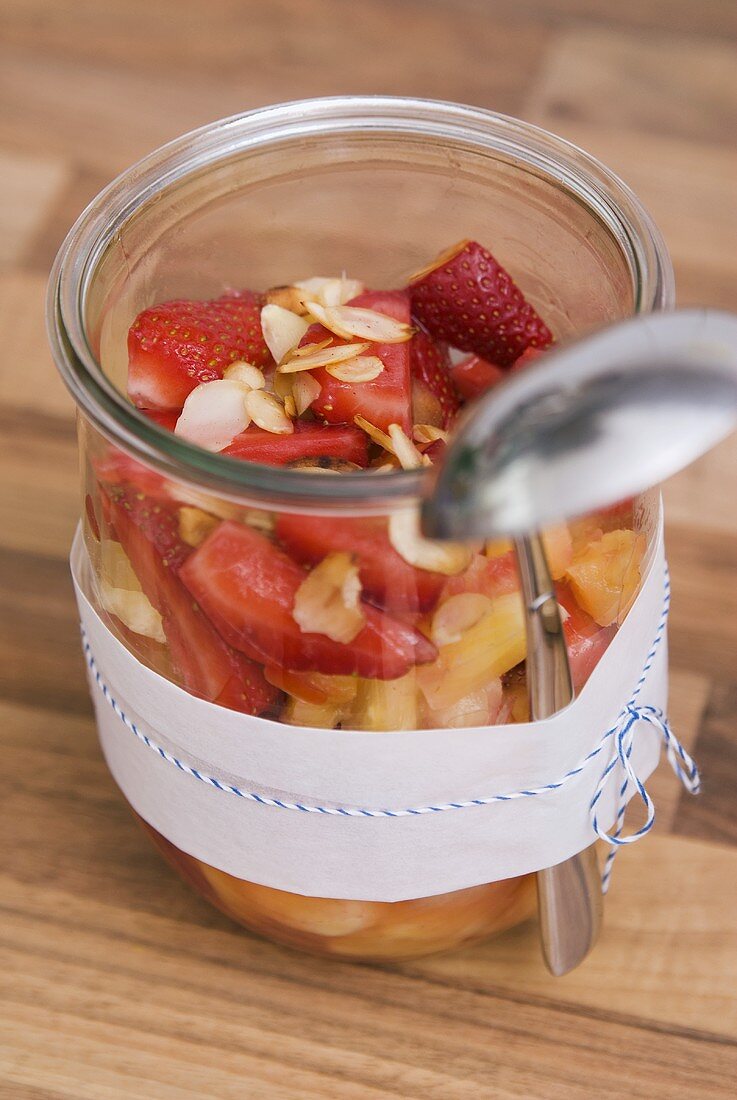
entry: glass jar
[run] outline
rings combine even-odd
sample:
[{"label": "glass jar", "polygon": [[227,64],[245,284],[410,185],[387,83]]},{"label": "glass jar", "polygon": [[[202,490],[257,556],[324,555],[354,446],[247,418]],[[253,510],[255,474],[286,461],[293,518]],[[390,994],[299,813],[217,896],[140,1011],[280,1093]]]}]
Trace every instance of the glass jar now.
[{"label": "glass jar", "polygon": [[[347,271],[371,286],[392,288],[457,238],[487,243],[561,341],[622,317],[673,305],[673,274],[659,234],[635,197],[616,177],[577,148],[539,129],[486,111],[423,100],[348,97],[307,101],[263,109],[207,126],[156,151],[111,184],[81,216],[59,253],[49,287],[49,330],[56,361],[77,402],[83,465],[83,531],[91,566],[93,604],[110,629],[138,660],[192,693],[224,706],[295,725],[364,730],[449,729],[527,720],[522,612],[510,547],[501,545],[454,547],[440,569],[397,551],[396,528],[422,495],[424,471],[325,472],[254,464],[196,448],[137,411],[126,398],[127,331],[140,310],[174,298],[212,298],[233,287],[265,288],[312,275]],[[306,897],[236,878],[183,852],[144,822],[157,847],[197,890],[247,928],[305,950],[363,959],[410,957],[478,940],[528,917],[534,911],[534,875],[403,902]],[[238,628],[197,589],[194,603],[191,557],[214,532],[228,532],[235,556],[287,551],[302,569],[333,548],[357,553],[364,590],[382,618],[365,653],[345,657],[270,627],[256,654],[238,648]],[[548,550],[566,612],[574,676],[580,691],[633,599],[652,539],[652,500],[641,498],[548,531]],[[619,540],[630,556],[615,606],[602,609],[587,579],[601,539]],[[451,598],[469,592],[484,594],[494,610],[458,642],[447,643],[435,615]],[[152,524],[169,540],[165,551],[151,534]]]}]

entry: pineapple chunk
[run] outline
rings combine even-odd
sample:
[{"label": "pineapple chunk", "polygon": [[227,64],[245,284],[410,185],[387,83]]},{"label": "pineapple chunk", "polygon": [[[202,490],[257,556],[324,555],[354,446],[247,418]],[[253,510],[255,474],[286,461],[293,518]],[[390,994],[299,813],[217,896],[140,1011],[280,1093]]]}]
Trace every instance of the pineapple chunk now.
[{"label": "pineapple chunk", "polygon": [[292,696],[288,700],[281,720],[285,723],[297,726],[330,729],[336,728],[342,719],[342,708],[331,702],[327,702],[320,704],[310,703]]},{"label": "pineapple chunk", "polygon": [[493,602],[491,609],[479,622],[465,632],[459,641],[443,646],[436,661],[417,670],[418,681],[429,707],[434,711],[442,711],[475,692],[486,688],[495,680],[526,658],[526,635],[523,606],[518,592],[497,597]]},{"label": "pineapple chunk", "polygon": [[641,567],[646,547],[645,535],[621,529],[606,533],[599,539],[590,543],[575,555],[566,575],[578,604],[585,611],[602,627],[622,622],[638,591],[641,577]]},{"label": "pineapple chunk", "polygon": [[350,717],[350,723],[355,729],[369,731],[412,730],[418,727],[417,673],[413,670],[406,675],[394,680],[359,680],[355,706]]},{"label": "pineapple chunk", "polygon": [[573,558],[573,544],[571,534],[566,524],[562,523],[546,530],[543,534],[542,539],[551,575],[554,580],[559,580],[564,576]]}]

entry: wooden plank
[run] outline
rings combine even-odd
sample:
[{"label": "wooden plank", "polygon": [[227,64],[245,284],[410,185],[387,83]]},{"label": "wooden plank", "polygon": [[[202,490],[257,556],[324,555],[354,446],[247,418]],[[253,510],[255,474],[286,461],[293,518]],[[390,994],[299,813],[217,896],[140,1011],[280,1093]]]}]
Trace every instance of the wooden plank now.
[{"label": "wooden plank", "polygon": [[611,27],[572,26],[557,35],[529,104],[533,114],[557,122],[612,127],[718,145],[724,142],[737,116],[737,57],[733,43],[701,37],[637,31],[615,32]]},{"label": "wooden plank", "polygon": [[[10,409],[36,414],[41,413],[65,418],[69,425],[73,423],[74,405],[54,365],[46,337],[45,316],[46,288],[48,273],[30,274],[14,271],[0,274],[0,339],[4,353],[0,359],[0,391],[3,395],[0,416],[4,416],[3,433],[14,430],[6,411]],[[33,422],[25,421],[25,432],[34,430]],[[40,421],[37,431],[42,434]]]},{"label": "wooden plank", "polygon": [[561,980],[553,979],[543,968],[534,927],[521,928],[481,948],[446,957],[421,961],[402,968],[416,974],[442,975],[453,986],[500,990],[528,1001],[586,1006],[604,1020],[626,1015],[660,1028],[707,1033],[737,1041],[737,1005],[733,995],[737,949],[737,850],[655,834],[632,846],[618,856],[606,905],[604,930],[598,947],[578,969]]},{"label": "wooden plank", "polygon": [[34,155],[23,155],[0,149],[0,266],[7,265],[18,259],[68,179],[68,169],[65,161]]},{"label": "wooden plank", "polygon": [[737,844],[737,821],[734,810],[734,800],[737,787],[737,740],[735,736],[735,715],[737,711],[737,681],[719,681],[713,686],[699,734],[698,743],[698,757],[703,776],[704,798],[695,800],[683,799],[673,826],[679,834],[692,837],[706,837],[733,844]]},{"label": "wooden plank", "polygon": [[683,524],[667,522],[666,541],[673,591],[669,628],[669,644],[673,666],[699,672],[708,677],[718,676],[729,680],[735,678],[735,656],[737,652],[737,587],[734,582],[737,565],[737,543],[734,536],[726,538],[718,532],[700,528],[697,522]]},{"label": "wooden plank", "polygon": [[[453,973],[453,958],[392,969],[327,964],[224,930],[205,930],[67,894],[40,884],[28,889],[3,878],[3,979],[18,1057],[29,1079],[42,1085],[58,1073],[73,1081],[76,1067],[87,1066],[84,1081],[99,1079],[115,1098],[136,1083],[201,1088],[202,1066],[209,1067],[208,1097],[230,1096],[236,1075],[252,1075],[256,1090],[269,1074],[287,1097],[303,1096],[320,1073],[325,1094],[337,1088],[349,1095],[454,1098],[468,1095],[468,1088],[493,1097],[590,1097],[591,1080],[616,1081],[625,1095],[681,1098],[702,1087],[714,1098],[729,1097],[736,1050],[715,1012],[695,1030],[668,1034],[610,1006],[601,1014],[572,1010],[566,992],[526,999],[518,938],[455,956],[455,969],[465,960],[463,973]],[[701,1004],[717,1003],[722,986],[706,955],[707,979],[696,981],[696,996]],[[619,976],[636,999],[640,992],[637,949],[633,967]],[[514,989],[505,989],[505,964],[515,950]],[[695,845],[714,875],[713,847]],[[702,1042],[711,1023],[720,1024],[720,1041]],[[637,929],[623,928],[622,949],[629,948]],[[38,1052],[31,1072],[24,1054],[30,1047]],[[707,996],[700,991],[713,978],[718,991]],[[674,848],[689,847],[689,841],[669,842]],[[66,1044],[54,1042],[53,1033],[66,1037]],[[496,949],[499,966],[488,965]],[[629,917],[636,922],[642,915],[638,908]],[[281,1077],[271,1068],[278,1061]]]}]

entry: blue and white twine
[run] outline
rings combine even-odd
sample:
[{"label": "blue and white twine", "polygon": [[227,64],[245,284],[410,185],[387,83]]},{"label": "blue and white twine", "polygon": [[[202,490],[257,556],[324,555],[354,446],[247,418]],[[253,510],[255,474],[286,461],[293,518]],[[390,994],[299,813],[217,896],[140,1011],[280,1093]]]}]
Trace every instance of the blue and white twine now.
[{"label": "blue and white twine", "polygon": [[[598,745],[557,781],[535,787],[466,800],[395,809],[315,805],[273,798],[223,782],[186,764],[145,734],[118,704],[99,672],[86,633],[82,627],[83,649],[87,663],[101,693],[121,721],[136,738],[166,761],[202,783],[243,799],[278,809],[342,817],[393,818],[441,813],[538,796],[561,788],[581,772],[612,743],[613,753],[601,776],[590,805],[592,832],[610,846],[602,878],[602,892],[607,893],[614,857],[621,846],[637,841],[650,831],[656,817],[654,804],[631,761],[636,729],[642,721],[659,730],[671,767],[687,791],[695,796],[700,791],[700,779],[696,764],[674,735],[661,709],[636,703],[665,633],[670,603],[670,583],[666,568],[663,612],[640,677],[630,699],[621,712],[615,724],[604,733]],[[608,833],[599,825],[598,804],[614,772],[623,775],[618,796],[618,810],[612,832]],[[622,835],[630,785],[634,786],[646,809],[646,821],[637,831],[626,836]]]}]

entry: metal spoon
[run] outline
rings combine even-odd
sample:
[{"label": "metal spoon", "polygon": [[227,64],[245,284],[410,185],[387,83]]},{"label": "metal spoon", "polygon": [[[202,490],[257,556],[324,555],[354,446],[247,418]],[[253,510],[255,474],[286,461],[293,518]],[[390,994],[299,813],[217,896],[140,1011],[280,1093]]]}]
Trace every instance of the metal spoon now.
[{"label": "metal spoon", "polygon": [[[532,718],[549,717],[570,703],[573,693],[560,615],[538,530],[546,524],[591,511],[646,489],[688,465],[727,435],[737,425],[737,316],[712,310],[686,310],[631,319],[549,354],[539,363],[513,376],[476,403],[461,423],[423,509],[423,529],[429,537],[448,539],[514,536],[525,602],[528,643],[527,675]],[[596,940],[601,920],[601,893],[594,847],[537,875],[543,951],[548,968],[556,975],[567,973],[584,958]]]}]

